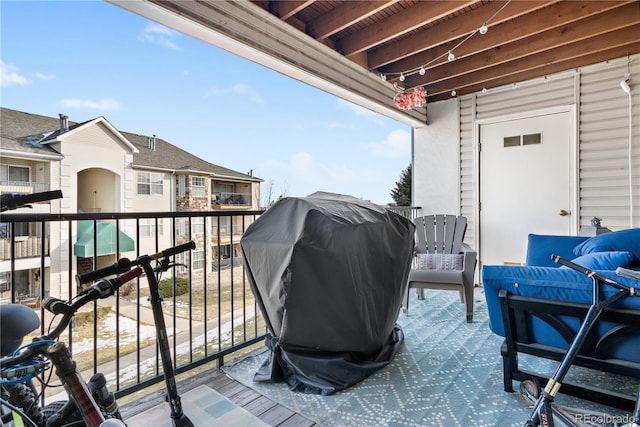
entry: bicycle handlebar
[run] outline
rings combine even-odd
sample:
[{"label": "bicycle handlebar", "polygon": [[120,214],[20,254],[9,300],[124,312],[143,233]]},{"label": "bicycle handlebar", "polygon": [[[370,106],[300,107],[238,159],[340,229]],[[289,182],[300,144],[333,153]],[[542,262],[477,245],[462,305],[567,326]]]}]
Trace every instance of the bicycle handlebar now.
[{"label": "bicycle handlebar", "polygon": [[130,270],[132,265],[131,261],[127,258],[122,258],[110,265],[96,270],[76,275],[76,281],[78,285],[80,285],[115,274],[120,274]]},{"label": "bicycle handlebar", "polygon": [[194,241],[190,241],[176,246],[175,246],[154,254],[139,257],[135,260],[132,261],[127,258],[122,258],[110,265],[93,271],[76,275],[76,280],[79,286],[80,285],[108,276],[115,274],[119,274],[129,270],[132,266],[139,265],[142,260],[150,258],[153,259],[167,258],[173,255],[195,249],[196,246]]},{"label": "bicycle handlebar", "polygon": [[113,295],[117,289],[125,283],[142,274],[143,271],[141,267],[136,267],[116,277],[98,282],[88,288],[83,292],[82,296],[72,303],[69,303],[54,297],[48,297],[44,299],[43,304],[45,309],[55,314],[63,314],[62,318],[53,330],[47,334],[36,339],[25,347],[33,351],[25,351],[13,356],[2,358],[0,361],[0,367],[15,366],[33,359],[34,354],[41,353],[35,348],[40,347],[47,347],[52,344],[69,325],[75,313],[82,307],[90,302]]},{"label": "bicycle handlebar", "polygon": [[[144,270],[138,265],[150,259],[156,259],[165,258],[195,248],[195,242],[189,242],[172,247],[155,254],[142,256],[132,262],[125,258],[111,265],[95,271],[103,276],[120,273],[115,278],[100,280],[81,292],[78,299],[71,303],[54,297],[48,297],[43,300],[43,308],[55,314],[63,314],[62,318],[51,332],[36,339],[24,348],[28,349],[18,354],[0,359],[0,368],[15,366],[33,360],[34,355],[42,353],[41,347],[48,348],[61,334],[69,325],[75,313],[86,304],[101,298],[106,298],[114,294],[119,287],[142,274]],[[84,283],[95,278],[95,272],[90,272],[79,276],[92,278],[80,283]],[[125,268],[125,264],[129,266],[136,266],[123,272],[118,269]]]},{"label": "bicycle handlebar", "polygon": [[90,302],[113,295],[119,287],[143,273],[142,268],[136,267],[114,278],[100,281],[83,290],[79,299],[70,304],[69,303],[53,297],[48,297],[44,299],[43,304],[44,308],[55,314],[62,314],[63,317],[54,329],[45,336],[50,339],[57,339],[70,323],[75,313],[83,306]]},{"label": "bicycle handlebar", "polygon": [[38,192],[29,194],[11,193],[5,193],[0,196],[0,212],[17,209],[21,207],[32,207],[28,205],[32,203],[62,198],[63,196],[61,190],[53,190],[51,191]]}]

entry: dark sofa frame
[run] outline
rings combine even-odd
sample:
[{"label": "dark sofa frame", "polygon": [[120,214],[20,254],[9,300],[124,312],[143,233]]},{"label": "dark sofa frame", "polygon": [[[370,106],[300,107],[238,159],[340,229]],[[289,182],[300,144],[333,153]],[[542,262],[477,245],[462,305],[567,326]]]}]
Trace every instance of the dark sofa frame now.
[{"label": "dark sofa frame", "polygon": [[[513,392],[513,380],[519,381],[534,379],[543,389],[549,377],[538,373],[520,369],[518,362],[518,354],[522,353],[560,361],[566,353],[566,349],[535,343],[530,337],[527,318],[534,316],[544,321],[560,334],[570,344],[576,334],[561,317],[579,318],[581,323],[590,305],[561,302],[514,295],[505,290],[499,290],[499,296],[501,311],[505,333],[505,339],[501,347],[501,354],[503,358],[504,391]],[[599,321],[609,321],[620,325],[600,339],[591,332],[580,353],[576,358],[574,365],[635,378],[640,381],[640,363],[617,359],[609,358],[610,349],[622,338],[632,335],[640,335],[640,311],[627,309],[609,308],[601,314]],[[563,383],[560,392],[632,412],[638,395],[628,395],[589,384],[577,383],[568,381]]]}]

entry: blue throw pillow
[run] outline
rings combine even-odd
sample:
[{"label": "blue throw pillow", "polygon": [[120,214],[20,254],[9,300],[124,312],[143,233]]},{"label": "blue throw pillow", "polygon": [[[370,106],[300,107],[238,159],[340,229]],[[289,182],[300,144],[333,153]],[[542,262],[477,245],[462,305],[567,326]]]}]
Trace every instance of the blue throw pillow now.
[{"label": "blue throw pillow", "polygon": [[[617,267],[621,267],[625,268],[631,266],[636,259],[632,253],[624,251],[611,251],[609,252],[596,252],[580,256],[572,260],[572,262],[591,270],[615,270]],[[560,268],[568,268],[570,267],[563,266]]]},{"label": "blue throw pillow", "polygon": [[596,252],[621,251],[631,252],[636,258],[640,259],[640,228],[633,228],[601,234],[590,238],[580,244],[574,248],[574,253],[579,256]]}]

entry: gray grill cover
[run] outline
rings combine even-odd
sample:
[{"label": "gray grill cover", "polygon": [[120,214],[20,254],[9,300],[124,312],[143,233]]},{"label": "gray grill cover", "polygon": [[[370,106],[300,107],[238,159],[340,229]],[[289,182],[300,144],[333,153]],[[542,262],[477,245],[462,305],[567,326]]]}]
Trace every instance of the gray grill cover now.
[{"label": "gray grill cover", "polygon": [[353,385],[389,363],[403,340],[402,331],[396,323],[405,292],[414,245],[414,226],[411,221],[378,205],[348,196],[323,193],[304,198],[285,198],[276,203],[247,228],[240,242],[247,275],[269,330],[267,345],[271,350],[269,358],[255,375],[254,380],[273,382],[286,381],[292,389],[310,393],[329,394]]}]

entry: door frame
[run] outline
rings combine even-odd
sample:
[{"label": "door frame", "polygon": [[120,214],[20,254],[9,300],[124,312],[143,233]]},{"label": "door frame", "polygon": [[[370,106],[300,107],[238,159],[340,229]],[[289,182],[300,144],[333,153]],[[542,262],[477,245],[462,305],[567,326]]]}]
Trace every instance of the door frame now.
[{"label": "door frame", "polygon": [[477,223],[475,248],[478,248],[478,271],[482,271],[482,257],[481,248],[482,230],[480,206],[481,202],[481,162],[480,129],[482,125],[494,124],[500,122],[525,119],[545,115],[568,113],[571,121],[570,126],[569,157],[569,176],[573,178],[569,180],[569,193],[570,197],[569,204],[571,210],[570,229],[570,235],[577,235],[580,221],[580,216],[578,199],[579,185],[578,162],[579,164],[578,138],[579,130],[576,104],[557,106],[480,119],[474,119],[473,136],[475,153],[477,153],[475,165],[476,171],[476,187],[474,205],[474,211],[477,219]]}]

